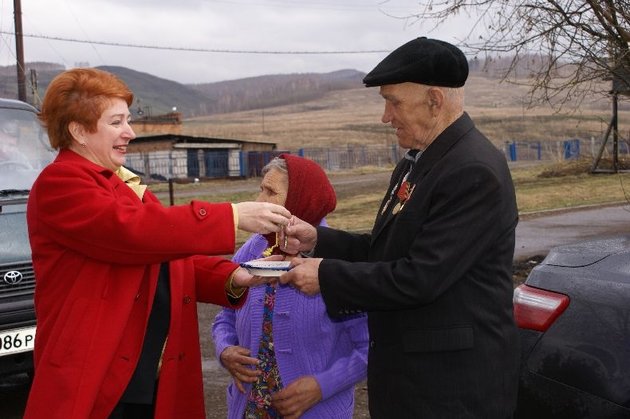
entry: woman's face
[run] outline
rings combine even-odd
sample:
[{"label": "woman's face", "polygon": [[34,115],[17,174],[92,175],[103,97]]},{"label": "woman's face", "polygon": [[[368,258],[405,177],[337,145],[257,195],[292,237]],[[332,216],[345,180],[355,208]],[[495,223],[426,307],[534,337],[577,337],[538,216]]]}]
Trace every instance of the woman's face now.
[{"label": "woman's face", "polygon": [[72,149],[94,163],[111,170],[115,171],[125,163],[128,143],[136,137],[134,132],[129,124],[130,114],[127,104],[123,99],[116,98],[111,100],[109,105],[103,112],[97,122],[96,131],[92,133],[85,130],[81,130],[80,138],[76,138],[79,144],[84,143],[85,146],[79,145],[75,145]]},{"label": "woman's face", "polygon": [[272,169],[264,176],[260,187],[261,191],[257,199],[258,202],[268,202],[284,206],[287,197],[289,184],[288,181],[288,174],[277,169]]}]

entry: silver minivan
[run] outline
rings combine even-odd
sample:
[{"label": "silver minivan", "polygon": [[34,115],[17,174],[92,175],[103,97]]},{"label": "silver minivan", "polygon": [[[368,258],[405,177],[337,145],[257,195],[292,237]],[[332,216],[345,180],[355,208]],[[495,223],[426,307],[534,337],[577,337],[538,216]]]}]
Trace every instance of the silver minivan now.
[{"label": "silver minivan", "polygon": [[33,298],[35,284],[26,221],[26,205],[30,188],[42,169],[54,159],[56,152],[51,149],[46,132],[41,126],[37,118],[37,110],[32,106],[20,101],[8,99],[0,99],[0,375],[26,372],[31,373],[33,366],[32,357],[36,328]]}]

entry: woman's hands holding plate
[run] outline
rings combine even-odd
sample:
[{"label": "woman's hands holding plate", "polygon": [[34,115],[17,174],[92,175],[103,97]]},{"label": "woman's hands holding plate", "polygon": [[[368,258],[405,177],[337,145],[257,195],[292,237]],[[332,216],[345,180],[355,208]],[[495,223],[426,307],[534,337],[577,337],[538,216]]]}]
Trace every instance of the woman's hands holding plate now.
[{"label": "woman's hands holding plate", "polygon": [[283,255],[273,255],[268,257],[254,260],[240,264],[233,278],[233,285],[240,288],[258,286],[267,283],[276,282],[279,276],[288,271],[288,266],[290,265],[290,261],[284,259]]},{"label": "woman's hands holding plate", "polygon": [[268,260],[269,258],[254,260],[249,262],[241,263],[240,266],[246,269],[252,276],[269,277],[278,277],[290,269],[291,262],[282,260]]}]

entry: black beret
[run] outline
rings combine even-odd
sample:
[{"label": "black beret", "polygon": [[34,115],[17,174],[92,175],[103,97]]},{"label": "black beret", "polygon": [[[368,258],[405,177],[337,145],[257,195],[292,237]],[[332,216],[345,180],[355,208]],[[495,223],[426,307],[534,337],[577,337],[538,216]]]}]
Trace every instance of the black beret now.
[{"label": "black beret", "polygon": [[469,72],[467,59],[461,50],[455,46],[443,41],[420,37],[401,46],[392,52],[364,77],[363,83],[368,87],[409,82],[435,86],[452,87],[460,87],[464,85]]}]

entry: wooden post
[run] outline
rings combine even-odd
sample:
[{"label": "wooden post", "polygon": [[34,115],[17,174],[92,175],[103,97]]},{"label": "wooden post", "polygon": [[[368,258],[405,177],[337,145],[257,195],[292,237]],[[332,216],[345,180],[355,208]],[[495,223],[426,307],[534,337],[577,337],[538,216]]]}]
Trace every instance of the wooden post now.
[{"label": "wooden post", "polygon": [[17,79],[18,99],[22,101],[26,102],[26,92],[25,71],[23,45],[23,34],[21,16],[21,0],[14,0],[14,21],[15,27],[16,57]]},{"label": "wooden post", "polygon": [[169,178],[168,180],[169,188],[169,192],[170,206],[173,206],[174,204],[174,185],[173,178]]}]

